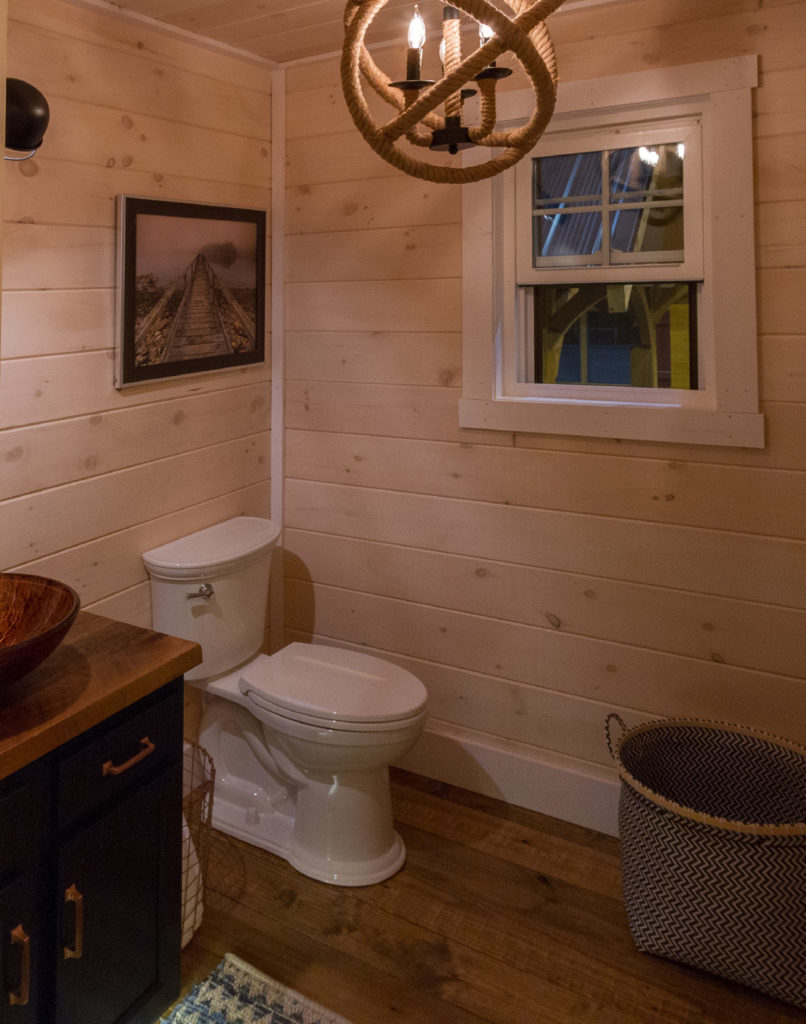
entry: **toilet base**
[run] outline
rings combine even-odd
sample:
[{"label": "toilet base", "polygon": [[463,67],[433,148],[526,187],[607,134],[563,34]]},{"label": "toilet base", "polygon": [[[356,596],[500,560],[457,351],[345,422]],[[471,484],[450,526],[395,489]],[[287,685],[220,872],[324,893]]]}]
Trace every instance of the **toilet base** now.
[{"label": "toilet base", "polygon": [[260,761],[253,751],[257,723],[247,711],[227,701],[211,700],[201,724],[200,742],[210,755],[216,770],[213,799],[212,826],[217,829],[283,858],[304,875],[329,884],[354,887],[378,883],[392,876],[402,867],[406,855],[404,843],[393,827],[388,777],[386,768],[332,775],[310,774],[301,778],[298,788],[264,763],[271,753],[261,754]]},{"label": "toilet base", "polygon": [[290,850],[294,818],[279,811],[263,812],[256,822],[250,808],[241,803],[219,795],[216,787],[211,825],[217,830],[281,857],[306,876],[331,884],[345,886],[360,886],[378,883],[394,875],[404,865],[406,854],[404,843],[398,834],[394,832],[392,846],[383,854],[361,862],[336,862],[331,859],[321,860],[297,851],[293,857]]}]

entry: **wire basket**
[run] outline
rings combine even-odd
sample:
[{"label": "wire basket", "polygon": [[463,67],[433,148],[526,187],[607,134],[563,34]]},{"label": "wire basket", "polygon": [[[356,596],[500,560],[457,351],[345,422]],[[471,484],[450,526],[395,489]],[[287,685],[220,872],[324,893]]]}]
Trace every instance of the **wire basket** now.
[{"label": "wire basket", "polygon": [[213,762],[206,750],[193,741],[185,740],[183,758],[183,830],[182,853],[182,947],[186,946],[201,925],[204,908],[204,895],[209,857],[215,769]]},{"label": "wire basket", "polygon": [[[624,898],[631,934],[639,949],[697,967],[806,1008],[806,800],[806,750],[790,741],[729,723],[692,720],[653,721],[628,730],[617,714],[606,719],[607,739],[621,778],[619,813]],[[622,732],[616,740],[611,733],[615,722]]]}]

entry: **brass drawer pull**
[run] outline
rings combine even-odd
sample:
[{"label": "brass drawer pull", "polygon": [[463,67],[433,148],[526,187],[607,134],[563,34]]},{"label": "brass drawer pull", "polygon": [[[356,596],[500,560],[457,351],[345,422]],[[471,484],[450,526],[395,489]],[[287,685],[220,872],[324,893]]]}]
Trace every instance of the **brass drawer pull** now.
[{"label": "brass drawer pull", "polygon": [[9,992],[9,1005],[28,1005],[30,990],[30,938],[25,932],[21,923],[10,932],[12,944],[18,944],[22,946],[21,955],[21,974],[19,992]]},{"label": "brass drawer pull", "polygon": [[80,959],[83,955],[83,933],[84,927],[83,896],[72,883],[65,891],[65,903],[73,903],[75,907],[75,930],[73,947],[63,946],[64,959]]},{"label": "brass drawer pull", "polygon": [[143,749],[123,764],[119,765],[114,765],[112,761],[105,762],[102,767],[102,774],[116,776],[122,774],[154,752],[156,748],[147,736],[140,739],[140,744]]}]

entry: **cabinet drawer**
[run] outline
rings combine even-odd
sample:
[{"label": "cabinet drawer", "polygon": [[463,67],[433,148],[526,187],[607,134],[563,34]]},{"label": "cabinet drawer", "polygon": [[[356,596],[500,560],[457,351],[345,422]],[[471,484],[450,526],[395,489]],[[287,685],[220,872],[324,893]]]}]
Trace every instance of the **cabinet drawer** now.
[{"label": "cabinet drawer", "polygon": [[65,828],[152,774],[154,770],[181,756],[182,742],[182,687],[177,683],[162,691],[158,699],[147,698],[105,724],[102,734],[81,744],[74,752],[66,753],[57,766],[58,830]]},{"label": "cabinet drawer", "polygon": [[29,868],[31,863],[38,855],[41,846],[43,832],[50,827],[50,809],[46,765],[36,764],[28,768],[24,768],[0,783],[0,820],[4,823],[0,833],[0,880],[7,875]]}]

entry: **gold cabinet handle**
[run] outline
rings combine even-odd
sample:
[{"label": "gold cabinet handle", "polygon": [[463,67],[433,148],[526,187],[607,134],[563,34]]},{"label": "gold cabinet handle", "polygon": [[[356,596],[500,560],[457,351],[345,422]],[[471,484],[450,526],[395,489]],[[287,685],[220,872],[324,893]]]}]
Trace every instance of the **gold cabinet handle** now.
[{"label": "gold cabinet handle", "polygon": [[63,946],[64,959],[80,959],[83,955],[83,935],[84,927],[83,896],[72,883],[65,891],[65,903],[73,903],[75,907],[75,930],[73,947]]},{"label": "gold cabinet handle", "polygon": [[25,1006],[29,1002],[30,988],[30,938],[25,932],[21,923],[10,932],[12,945],[17,944],[22,946],[21,955],[21,974],[19,992],[9,992],[9,1004]]},{"label": "gold cabinet handle", "polygon": [[127,761],[119,765],[114,765],[112,761],[103,762],[102,770],[102,774],[116,776],[122,774],[154,752],[156,748],[154,743],[146,736],[140,740],[141,750]]}]

